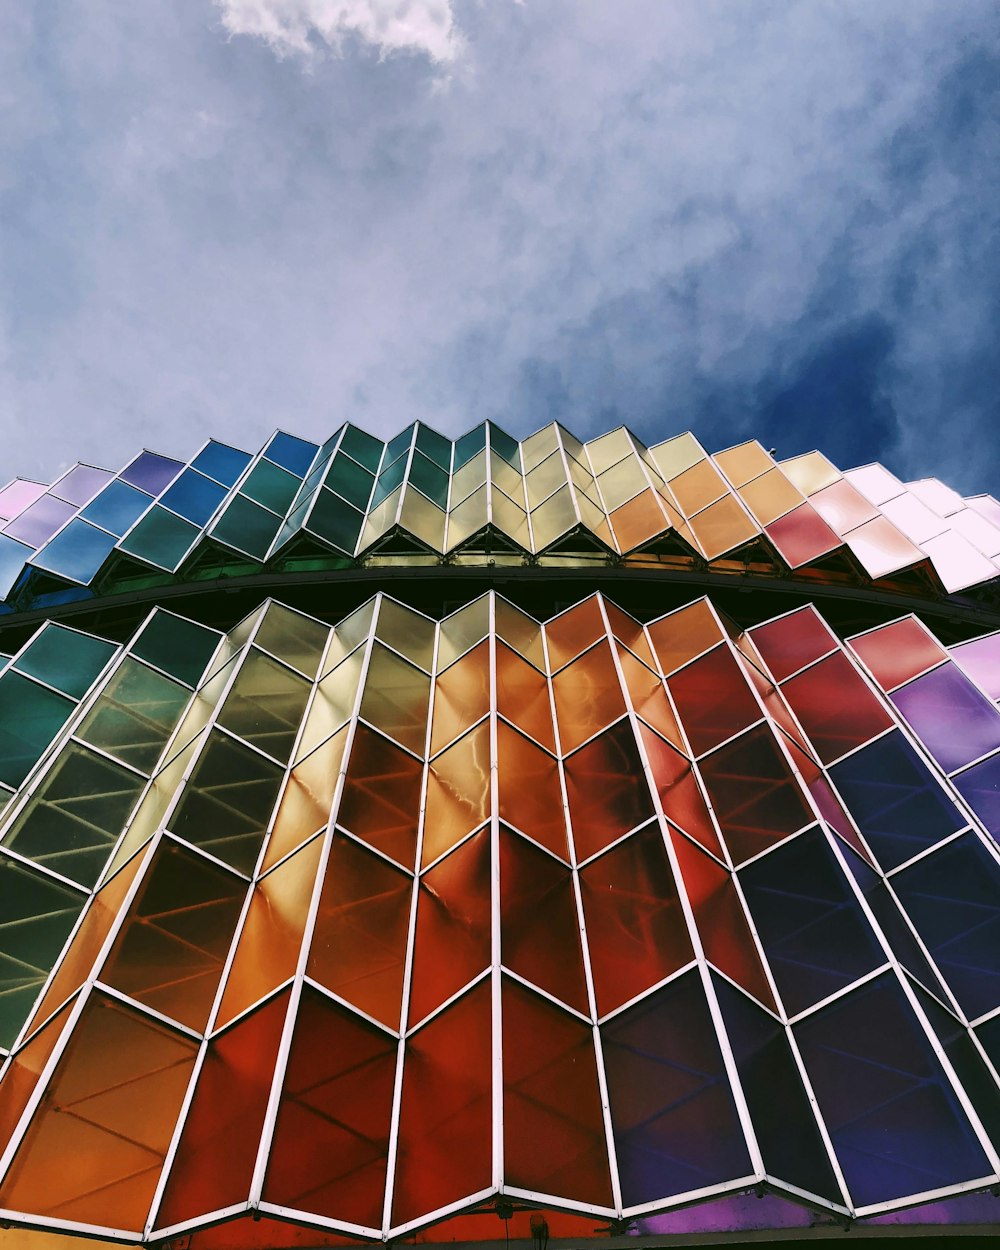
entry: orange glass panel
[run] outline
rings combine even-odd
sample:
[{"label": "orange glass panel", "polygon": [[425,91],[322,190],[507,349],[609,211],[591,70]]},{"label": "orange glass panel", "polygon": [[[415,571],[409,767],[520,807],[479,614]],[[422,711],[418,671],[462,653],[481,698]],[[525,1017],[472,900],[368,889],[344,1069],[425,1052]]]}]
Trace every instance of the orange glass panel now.
[{"label": "orange glass panel", "polygon": [[499,816],[562,858],[567,858],[567,838],[557,766],[554,759],[503,722],[497,722]]},{"label": "orange glass panel", "polygon": [[740,546],[759,535],[759,528],[746,513],[735,497],[727,495],[691,519],[690,524],[706,558],[713,559]]},{"label": "orange glass panel", "polygon": [[686,892],[694,913],[705,954],[708,960],[765,1005],[777,1010],[745,914],[730,873],[677,832],[671,831],[671,837]]},{"label": "orange glass panel", "polygon": [[644,726],[640,726],[640,733],[665,816],[723,860],[725,855],[689,760]]},{"label": "orange glass panel", "polygon": [[581,870],[580,876],[590,955],[598,1011],[602,1016],[638,995],[691,960],[693,953],[685,919],[659,828],[655,824],[629,838]]},{"label": "orange glass panel", "polygon": [[435,754],[490,711],[489,643],[485,640],[436,678],[431,742],[431,753]]},{"label": "orange glass panel", "polygon": [[716,644],[724,635],[707,601],[703,598],[648,625],[647,629],[658,657],[661,670],[666,675]]},{"label": "orange glass panel", "polygon": [[853,639],[849,645],[867,666],[881,687],[887,692],[933,667],[947,657],[947,653],[917,620],[909,617]]},{"label": "orange glass panel", "polygon": [[207,1213],[249,1201],[251,1183],[289,999],[287,990],[210,1042],[170,1170],[169,1178],[155,1223],[158,1228],[166,1228]]},{"label": "orange glass panel", "polygon": [[552,717],[548,683],[544,676],[498,640],[496,652],[497,688],[497,709],[500,714],[550,750],[555,751]]},{"label": "orange glass panel", "polygon": [[399,1028],[412,884],[411,879],[341,835],[335,839],[329,856],[306,972],[315,980],[394,1030]]},{"label": "orange glass panel", "polygon": [[515,833],[502,828],[500,836],[501,903],[500,908],[502,961],[507,967],[585,1014],[588,1010],[580,946],[579,922],[570,872]]},{"label": "orange glass panel", "polygon": [[423,772],[422,764],[380,735],[359,723],[352,747],[338,813],[338,823],[409,869],[413,868]]},{"label": "orange glass panel", "polygon": [[489,984],[480,984],[412,1037],[406,1044],[392,1214],[394,1225],[414,1221],[432,1211],[491,1186],[491,1004]]},{"label": "orange glass panel", "polygon": [[568,753],[623,714],[626,709],[616,668],[608,642],[602,642],[552,678],[562,751]]},{"label": "orange glass panel", "polygon": [[565,765],[566,781],[577,859],[582,861],[596,853],[628,831],[653,816],[654,808],[630,724],[626,719],[595,739],[567,760]]},{"label": "orange glass panel", "polygon": [[102,947],[119,913],[125,897],[139,870],[148,857],[148,852],[136,856],[91,899],[82,921],[31,1018],[28,1031],[35,1029],[44,1020],[90,977]]},{"label": "orange glass panel", "polygon": [[824,763],[829,763],[888,728],[895,722],[844,653],[839,651],[783,683],[782,693],[801,724],[818,758]]},{"label": "orange glass panel", "polygon": [[372,725],[414,752],[424,754],[430,679],[422,672],[377,643],[373,647],[360,712],[362,717]]},{"label": "orange glass panel", "polygon": [[749,631],[752,640],[764,662],[776,680],[780,682],[806,665],[837,648],[837,640],[812,607],[806,607]]},{"label": "orange glass panel", "polygon": [[786,513],[804,501],[803,495],[787,478],[781,469],[773,468],[740,489],[740,495],[759,525],[765,525]]},{"label": "orange glass panel", "polygon": [[279,805],[265,854],[262,867],[266,870],[328,824],[349,730],[345,727],[299,763],[291,772]]},{"label": "orange glass panel", "polygon": [[397,1049],[396,1042],[307,987],[303,992],[290,1053],[262,1197],[266,1202],[372,1228],[381,1226]]},{"label": "orange glass panel", "polygon": [[656,661],[642,626],[639,622],[609,601],[605,599],[605,609],[612,632],[619,641],[652,669],[657,669]]},{"label": "orange glass panel", "polygon": [[699,755],[731,737],[762,717],[761,710],[748,685],[742,670],[727,646],[723,644],[668,678],[667,683],[694,754]]},{"label": "orange glass panel", "polygon": [[738,487],[764,473],[772,467],[774,462],[771,457],[757,441],[750,441],[715,454],[713,458],[734,486]]},{"label": "orange glass panel", "polygon": [[15,1053],[0,1083],[0,1153],[5,1151],[36,1086],[40,1076],[62,1035],[72,1007],[68,1005],[56,1014],[49,1023]]},{"label": "orange glass panel", "polygon": [[581,603],[563,613],[545,625],[550,671],[555,672],[578,655],[595,641],[606,633],[598,597],[593,595]]},{"label": "orange glass panel", "polygon": [[592,1029],[523,987],[505,978],[502,993],[504,1087],[503,1102],[504,1152],[505,1183],[537,1193],[547,1193],[590,1204],[613,1205]]},{"label": "orange glass panel", "polygon": [[238,940],[235,955],[229,972],[217,1022],[221,1026],[249,1007],[294,974],[296,969],[303,932],[311,900],[321,853],[326,838],[320,835],[255,883],[247,916]]},{"label": "orange glass panel", "polygon": [[409,1018],[411,1027],[465,985],[488,965],[491,959],[490,831],[484,830],[464,843],[422,877],[419,890]]},{"label": "orange glass panel", "polygon": [[0,1190],[0,1205],[8,1210],[141,1233],[195,1059],[196,1043],[99,994],[93,994],[83,1011]]},{"label": "orange glass panel", "polygon": [[689,518],[725,494],[728,488],[715,466],[706,458],[689,468],[670,481],[670,487],[680,507]]},{"label": "orange glass panel", "polygon": [[877,509],[853,486],[847,481],[842,479],[810,496],[810,502],[825,522],[838,533],[843,535],[867,521],[879,516]]},{"label": "orange glass panel", "polygon": [[681,733],[662,679],[637,661],[631,654],[619,648],[617,652],[634,711],[679,749],[684,749]]},{"label": "orange glass panel", "polygon": [[440,856],[470,831],[484,821],[489,813],[490,799],[490,739],[488,725],[483,724],[433,760],[428,772],[422,862],[424,866]]},{"label": "orange glass panel", "polygon": [[162,840],[158,846],[102,972],[101,980],[144,1004],[201,1032],[206,1024],[246,893],[247,883],[169,840]]},{"label": "orange glass panel", "polygon": [[619,549],[624,554],[669,529],[669,523],[653,491],[645,489],[638,495],[612,512],[610,518]]},{"label": "orange glass panel", "polygon": [[810,503],[805,503],[765,527],[767,535],[786,563],[793,569],[809,563],[841,546],[843,541],[819,515]]}]

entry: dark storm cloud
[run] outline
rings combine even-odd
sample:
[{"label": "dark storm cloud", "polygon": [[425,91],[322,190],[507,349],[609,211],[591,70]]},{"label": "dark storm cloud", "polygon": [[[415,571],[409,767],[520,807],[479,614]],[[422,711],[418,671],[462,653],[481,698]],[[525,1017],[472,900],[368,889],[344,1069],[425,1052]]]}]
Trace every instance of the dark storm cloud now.
[{"label": "dark storm cloud", "polygon": [[[383,434],[418,416],[452,434],[489,415],[519,436],[554,418],[587,435],[621,421],[652,441],[691,426],[712,450],[757,434],[783,456],[817,445],[844,466],[880,457],[906,478],[938,472],[966,492],[995,488],[1000,446],[997,239],[1000,210],[999,38],[994,4],[888,0],[878,3],[551,2],[454,4],[455,57],[380,50],[349,33],[335,54],[312,27],[306,57],[228,29],[210,0],[149,0],[141,6],[65,2],[12,9],[0,62],[0,408],[10,472],[48,472],[77,454],[116,464],[140,442],[185,455],[207,431],[253,447],[277,424],[320,438],[347,416]],[[270,13],[330,14],[340,0],[267,0]]]}]

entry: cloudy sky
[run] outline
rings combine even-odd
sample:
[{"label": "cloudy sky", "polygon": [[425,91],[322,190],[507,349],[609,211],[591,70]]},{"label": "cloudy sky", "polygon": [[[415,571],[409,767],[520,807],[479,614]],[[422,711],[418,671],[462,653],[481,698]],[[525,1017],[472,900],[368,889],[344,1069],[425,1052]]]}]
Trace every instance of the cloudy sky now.
[{"label": "cloudy sky", "polygon": [[321,440],[346,418],[385,436],[417,417],[452,435],[489,416],[520,437],[555,417],[585,437],[624,422],[650,442],[691,427],[712,451],[755,435],[784,457],[817,445],[845,468],[878,457],[906,478],[938,473],[966,493],[1000,490],[1000,12],[994,0],[160,0],[0,0],[0,415],[6,474],[48,475],[77,457],[116,467],[140,445],[187,457],[208,433],[254,449],[276,425]]}]

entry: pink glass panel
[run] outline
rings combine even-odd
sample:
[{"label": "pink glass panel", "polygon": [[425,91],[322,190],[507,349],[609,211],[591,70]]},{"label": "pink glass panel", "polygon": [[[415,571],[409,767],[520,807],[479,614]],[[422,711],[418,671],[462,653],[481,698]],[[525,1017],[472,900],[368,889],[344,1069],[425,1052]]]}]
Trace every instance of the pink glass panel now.
[{"label": "pink glass panel", "polygon": [[766,533],[784,560],[793,569],[813,561],[842,545],[842,540],[809,503],[804,503],[766,527]]}]

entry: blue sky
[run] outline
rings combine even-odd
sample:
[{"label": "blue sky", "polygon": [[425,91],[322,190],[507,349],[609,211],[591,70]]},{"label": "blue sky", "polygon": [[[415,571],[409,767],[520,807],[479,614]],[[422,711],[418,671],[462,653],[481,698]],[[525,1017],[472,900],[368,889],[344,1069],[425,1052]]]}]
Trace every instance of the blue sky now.
[{"label": "blue sky", "polygon": [[1000,489],[1000,265],[1000,12],[990,0],[284,0],[25,0],[5,7],[0,56],[0,417],[7,474],[48,476],[77,457],[116,467],[140,444],[186,457],[208,433],[254,449],[275,425],[321,440],[346,418],[385,436],[417,417],[452,435],[489,416],[520,437],[555,417],[585,437],[623,421],[650,442],[691,427],[713,451],[755,435],[785,457],[817,445],[844,468],[878,458],[906,478],[938,474],[966,493]]}]

